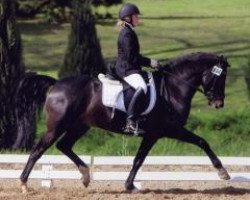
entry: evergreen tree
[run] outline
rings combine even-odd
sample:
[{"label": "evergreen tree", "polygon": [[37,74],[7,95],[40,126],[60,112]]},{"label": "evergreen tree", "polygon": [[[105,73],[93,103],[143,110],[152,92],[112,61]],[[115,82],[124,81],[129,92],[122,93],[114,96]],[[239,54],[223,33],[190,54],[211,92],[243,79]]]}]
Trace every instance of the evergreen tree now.
[{"label": "evergreen tree", "polygon": [[[69,9],[72,7],[71,0],[16,0],[16,13],[18,17],[34,17],[38,14],[52,15],[51,17],[58,15],[62,17],[66,17],[67,16],[63,16],[66,8]],[[90,0],[91,4],[95,6],[99,6],[101,5],[106,6],[110,6],[122,3],[122,0]]]},{"label": "evergreen tree", "polygon": [[91,8],[91,1],[85,0],[73,0],[72,14],[73,13],[71,25],[71,32],[69,37],[69,41],[63,65],[59,73],[59,77],[64,77],[72,75],[82,74],[86,74],[94,76],[101,72],[105,72],[105,68],[104,61],[102,55],[99,41],[97,37],[95,26],[94,16],[92,15]]},{"label": "evergreen tree", "polygon": [[17,108],[14,103],[14,96],[16,88],[21,77],[24,73],[24,66],[22,62],[22,52],[20,34],[16,25],[15,18],[15,14],[14,0],[0,0],[0,148],[10,148],[14,141],[17,133],[16,124],[16,120],[15,113]]}]

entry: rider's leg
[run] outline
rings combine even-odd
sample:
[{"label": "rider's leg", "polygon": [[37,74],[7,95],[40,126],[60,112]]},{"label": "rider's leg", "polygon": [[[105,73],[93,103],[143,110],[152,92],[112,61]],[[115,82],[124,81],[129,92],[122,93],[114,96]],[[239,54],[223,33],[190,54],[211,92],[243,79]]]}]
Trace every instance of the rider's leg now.
[{"label": "rider's leg", "polygon": [[138,134],[136,135],[144,133],[145,131],[139,128],[136,122],[137,119],[139,115],[137,107],[138,109],[140,102],[140,101],[145,95],[147,90],[147,86],[145,82],[140,74],[133,74],[124,78],[131,86],[135,88],[136,91],[135,92],[132,98],[128,107],[127,116],[127,122],[125,127],[124,132]]},{"label": "rider's leg", "polygon": [[127,121],[126,126],[124,130],[125,132],[137,134],[141,134],[145,132],[145,131],[141,129],[137,126],[137,122],[136,121],[139,115],[138,110],[139,109],[137,109],[140,103],[140,99],[142,99],[142,98],[145,94],[142,88],[140,86],[135,92],[130,102],[127,112]]}]

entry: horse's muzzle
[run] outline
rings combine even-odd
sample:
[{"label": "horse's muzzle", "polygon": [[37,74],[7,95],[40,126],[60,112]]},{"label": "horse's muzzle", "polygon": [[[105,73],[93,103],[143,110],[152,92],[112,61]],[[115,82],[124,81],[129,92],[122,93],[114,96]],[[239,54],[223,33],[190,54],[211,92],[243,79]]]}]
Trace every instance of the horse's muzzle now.
[{"label": "horse's muzzle", "polygon": [[210,100],[208,103],[208,105],[217,109],[225,107],[224,106],[224,100],[222,99],[212,99],[214,100]]}]

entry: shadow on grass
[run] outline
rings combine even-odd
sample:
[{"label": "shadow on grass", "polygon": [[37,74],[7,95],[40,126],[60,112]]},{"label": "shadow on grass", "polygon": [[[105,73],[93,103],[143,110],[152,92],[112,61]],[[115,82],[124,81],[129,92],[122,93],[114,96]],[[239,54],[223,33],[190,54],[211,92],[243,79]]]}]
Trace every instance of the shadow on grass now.
[{"label": "shadow on grass", "polygon": [[203,45],[193,45],[187,41],[179,38],[170,37],[172,38],[169,38],[183,43],[187,45],[184,47],[174,48],[163,50],[154,51],[150,51],[144,55],[148,55],[155,54],[171,52],[189,50],[187,49],[203,48],[220,47],[224,45],[234,45],[241,44],[245,44],[248,46],[242,47],[237,47],[227,48],[226,50],[214,52],[215,53],[219,53],[224,52],[222,53],[232,52],[230,53],[240,50],[250,50],[250,45],[247,44],[250,44],[250,40],[245,39],[234,41],[230,41],[211,43]]},{"label": "shadow on grass", "polygon": [[[197,20],[210,19],[239,19],[250,18],[250,15],[242,16],[174,16],[168,15],[170,16],[162,16],[158,17],[148,16],[141,16],[141,19],[150,20],[192,20],[199,19]],[[21,28],[25,28],[27,32],[26,33],[26,34],[30,34],[34,33],[34,26],[36,27],[35,31],[38,33],[49,31],[56,28],[57,29],[58,29],[62,28],[62,24],[51,24],[46,22],[36,21],[35,20],[29,21],[22,20],[18,22]],[[116,23],[118,19],[116,18],[111,18],[107,19],[97,19],[95,23],[103,26],[114,26]]]},{"label": "shadow on grass", "polygon": [[[157,17],[153,16],[143,16],[143,15],[140,17],[143,21],[144,19],[147,20],[193,20],[214,19],[236,19],[234,18],[239,19],[250,18],[250,15],[242,16],[204,16],[170,16],[161,16]],[[110,25],[113,26],[117,21],[117,19],[115,18],[111,18],[107,19],[99,19],[95,22],[98,24],[105,26],[105,25],[110,26]]]},{"label": "shadow on grass", "polygon": [[18,24],[20,29],[23,34],[32,35],[41,35],[50,33],[56,30],[64,29],[63,24],[52,24],[44,22],[42,22],[34,20],[29,21],[27,20],[21,20],[17,22],[19,23]]},{"label": "shadow on grass", "polygon": [[140,17],[143,19],[152,20],[191,20],[198,19],[196,20],[209,19],[223,19],[230,18],[228,19],[232,18],[234,19],[235,18],[239,19],[246,18],[250,18],[250,15],[242,16],[214,16],[216,15],[212,16],[207,16],[203,15],[205,16],[162,16],[158,17],[148,16],[147,17],[145,16]]}]

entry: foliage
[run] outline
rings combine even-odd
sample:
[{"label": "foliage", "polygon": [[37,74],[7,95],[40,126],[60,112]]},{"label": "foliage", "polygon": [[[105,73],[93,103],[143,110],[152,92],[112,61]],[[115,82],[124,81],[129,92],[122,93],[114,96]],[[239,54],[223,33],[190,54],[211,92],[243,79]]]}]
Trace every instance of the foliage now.
[{"label": "foliage", "polygon": [[[16,3],[16,13],[18,17],[27,17],[32,18],[38,15],[38,14],[42,14],[48,22],[53,23],[58,23],[62,22],[69,21],[71,12],[72,5],[72,1],[64,0],[17,0]],[[106,6],[110,6],[122,3],[122,0],[86,0],[83,2],[84,4],[90,2],[95,6],[99,6],[101,5]]]},{"label": "foliage", "polygon": [[231,112],[226,114],[218,114],[215,116],[207,115],[209,116],[204,116],[201,118],[196,117],[195,115],[191,115],[188,122],[187,127],[188,128],[193,131],[198,131],[202,129],[211,131],[215,130],[216,131],[218,131],[238,132],[237,134],[247,135],[250,134],[250,127],[249,123],[246,122],[250,119],[250,114],[249,116],[250,111],[250,107],[248,106],[241,111],[240,109],[239,111],[232,114]]},{"label": "foliage", "polygon": [[16,3],[16,13],[18,17],[23,18],[33,18],[39,14],[42,14],[46,20],[52,23],[54,22],[58,23],[59,22],[64,22],[69,19],[69,14],[66,10],[71,7],[71,1],[63,0],[17,0]]},{"label": "foliage", "polygon": [[96,6],[104,5],[105,6],[110,6],[118,4],[121,4],[122,2],[122,0],[92,0],[93,5]]},{"label": "foliage", "polygon": [[16,15],[19,17],[33,17],[39,13],[46,5],[50,4],[50,0],[41,0],[43,1],[35,0],[17,0],[16,3]]}]

